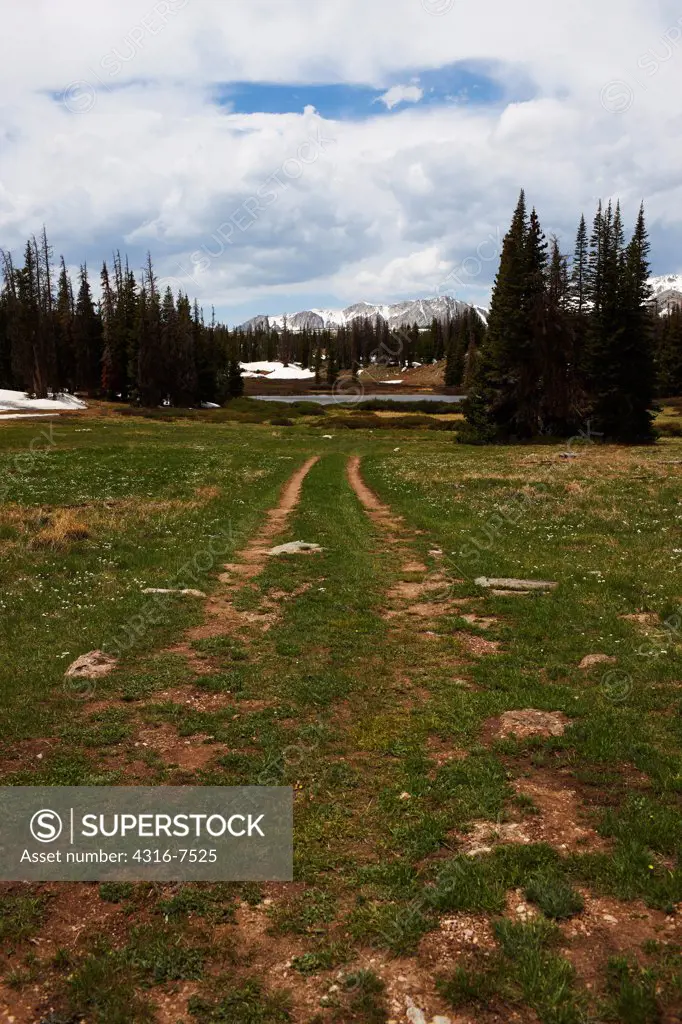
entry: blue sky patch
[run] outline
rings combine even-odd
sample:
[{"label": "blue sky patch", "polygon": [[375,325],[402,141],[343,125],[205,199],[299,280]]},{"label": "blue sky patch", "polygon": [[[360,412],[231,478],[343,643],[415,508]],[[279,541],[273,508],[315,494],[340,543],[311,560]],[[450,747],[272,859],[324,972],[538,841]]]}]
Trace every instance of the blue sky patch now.
[{"label": "blue sky patch", "polygon": [[[406,71],[380,88],[342,83],[309,84],[297,83],[237,82],[221,84],[216,95],[216,102],[240,114],[265,113],[275,114],[301,113],[306,106],[313,106],[323,118],[337,120],[357,120],[392,113],[380,99],[394,85],[415,85],[424,92],[418,105],[487,105],[527,98],[533,93],[528,83],[518,84],[512,89],[505,85],[501,68],[482,63],[458,62],[441,68],[421,71]],[[401,101],[391,109],[399,110],[410,104]]]}]

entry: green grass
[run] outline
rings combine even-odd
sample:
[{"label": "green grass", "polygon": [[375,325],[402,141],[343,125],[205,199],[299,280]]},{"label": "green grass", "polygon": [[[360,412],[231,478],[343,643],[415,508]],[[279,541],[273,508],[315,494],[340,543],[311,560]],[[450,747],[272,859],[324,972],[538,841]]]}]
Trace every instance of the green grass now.
[{"label": "green grass", "polygon": [[499,945],[499,950],[484,970],[459,968],[448,978],[440,979],[440,992],[454,1008],[477,1004],[485,1006],[498,1004],[530,1007],[544,1024],[586,1024],[587,1020],[583,1001],[576,991],[574,972],[570,963],[553,951],[559,937],[556,928],[544,919],[539,918],[526,924],[501,919],[495,926],[495,935]]},{"label": "green grass", "polygon": [[570,918],[581,912],[584,908],[584,900],[556,868],[549,867],[543,869],[530,878],[526,886],[526,898],[534,904],[549,918],[556,920],[562,920]]},{"label": "green grass", "polygon": [[[583,912],[581,889],[669,912],[681,901],[682,627],[680,580],[682,517],[677,469],[662,464],[680,457],[682,442],[670,438],[645,451],[574,445],[579,458],[562,461],[552,445],[477,450],[455,445],[452,436],[388,421],[375,433],[353,412],[286,409],[292,427],[215,418],[97,419],[57,422],[55,444],[11,474],[6,506],[0,507],[3,643],[0,649],[1,767],[5,784],[128,784],[132,764],[159,785],[179,778],[158,756],[134,746],[140,727],[173,726],[180,737],[211,736],[226,749],[206,767],[181,781],[210,785],[284,784],[296,787],[295,887],[102,885],[98,894],[116,924],[89,922],[83,945],[63,951],[61,960],[24,964],[27,940],[52,928],[52,904],[36,886],[0,900],[1,946],[20,952],[4,973],[22,993],[39,978],[61,1011],[95,1021],[154,1021],[155,990],[191,981],[198,988],[188,1005],[194,1020],[265,1024],[294,1020],[286,985],[338,986],[304,1024],[382,1023],[389,1017],[380,966],[368,973],[360,952],[411,957],[444,916],[481,915],[491,920],[496,942],[490,956],[467,959],[440,982],[451,1007],[509,1007],[550,1024],[581,1024],[598,1020],[650,1024],[679,999],[679,966],[669,944],[603,965],[597,989],[588,991],[563,954],[562,929]],[[150,621],[143,586],[171,586],[182,568],[217,537],[227,537],[220,557],[204,561],[187,584],[211,593],[222,569],[255,533],[285,480],[311,454],[323,455],[308,477],[282,540],[304,539],[323,546],[319,556],[272,559],[235,600],[238,608],[254,610],[272,590],[288,594],[271,628],[193,642],[204,674],[167,649],[202,619],[202,603],[170,599]],[[514,784],[537,776],[543,784],[573,789],[583,825],[601,834],[603,849],[560,849],[544,843],[504,845],[472,858],[463,849],[475,821],[535,828],[544,811]],[[429,638],[407,614],[386,620],[387,591],[399,580],[406,556],[451,574],[450,597],[469,602],[460,611],[497,617],[489,631],[473,629],[455,612],[427,624]],[[91,701],[63,690],[63,670],[78,654],[132,636],[117,670],[91,695],[112,704],[91,714]],[[402,552],[369,520],[344,477],[348,455],[362,454],[364,478],[412,531]],[[526,708],[563,712],[571,723],[562,737],[493,741],[485,724],[505,711]],[[250,962],[236,925],[240,901],[261,917],[264,940],[289,951],[288,982],[260,976]],[[87,524],[88,536],[59,547],[36,546],[35,538],[54,512],[69,505]],[[551,594],[497,598],[474,583],[481,575],[547,578],[560,584]],[[38,428],[6,423],[0,432],[0,463],[11,468]],[[507,900],[516,889],[541,916],[521,925],[507,919]],[[473,659],[462,645],[462,632],[500,641],[499,654]],[[184,686],[222,700],[203,709],[159,695]],[[579,661],[590,652],[612,655],[617,662],[581,671]],[[622,617],[637,612],[657,613],[661,622],[646,625]],[[39,760],[31,743],[40,737],[52,740]],[[229,415],[261,416],[247,401]],[[339,430],[340,420],[355,418],[355,430]]]},{"label": "green grass", "polygon": [[23,895],[19,893],[8,892],[0,896],[0,942],[14,944],[31,937],[38,931],[45,918],[47,901],[45,897],[39,896]]},{"label": "green grass", "polygon": [[285,995],[269,993],[258,979],[252,978],[246,980],[226,978],[212,986],[213,990],[227,989],[225,993],[212,998],[191,997],[188,1004],[189,1013],[203,1024],[234,1024],[238,1021],[242,1024],[285,1024],[293,1020],[289,1011],[289,1003]]}]

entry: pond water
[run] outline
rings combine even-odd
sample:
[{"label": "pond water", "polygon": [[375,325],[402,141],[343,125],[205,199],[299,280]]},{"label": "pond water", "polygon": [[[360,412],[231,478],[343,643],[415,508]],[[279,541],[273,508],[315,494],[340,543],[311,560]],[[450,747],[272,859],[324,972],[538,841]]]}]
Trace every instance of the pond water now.
[{"label": "pond water", "polygon": [[341,404],[359,404],[365,401],[399,402],[403,403],[424,402],[459,403],[463,401],[466,396],[458,395],[412,394],[377,394],[357,396],[349,393],[348,395],[319,394],[281,395],[250,395],[254,399],[260,401],[268,401],[284,403],[305,402],[310,402],[322,405]]}]

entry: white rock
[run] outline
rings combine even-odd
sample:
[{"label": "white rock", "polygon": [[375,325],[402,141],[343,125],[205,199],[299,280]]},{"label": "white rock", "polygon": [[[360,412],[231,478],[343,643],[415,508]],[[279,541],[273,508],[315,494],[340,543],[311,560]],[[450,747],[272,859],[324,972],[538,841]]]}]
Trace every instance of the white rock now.
[{"label": "white rock", "polygon": [[420,1008],[419,1009],[411,998],[412,997],[406,996],[407,1020],[412,1024],[427,1024],[426,1018],[424,1013]]},{"label": "white rock", "polygon": [[474,581],[476,585],[485,588],[500,588],[505,590],[520,591],[555,589],[559,583],[548,581],[528,580],[524,580],[509,578],[488,578],[484,576],[478,578]]},{"label": "white rock", "polygon": [[83,655],[70,665],[65,674],[68,677],[72,677],[95,678],[107,675],[115,668],[117,661],[115,657],[108,655],[100,650],[97,650]]},{"label": "white rock", "polygon": [[296,541],[275,547],[267,553],[271,556],[278,556],[284,554],[301,554],[318,553],[323,551],[322,547],[316,544],[302,541]]}]

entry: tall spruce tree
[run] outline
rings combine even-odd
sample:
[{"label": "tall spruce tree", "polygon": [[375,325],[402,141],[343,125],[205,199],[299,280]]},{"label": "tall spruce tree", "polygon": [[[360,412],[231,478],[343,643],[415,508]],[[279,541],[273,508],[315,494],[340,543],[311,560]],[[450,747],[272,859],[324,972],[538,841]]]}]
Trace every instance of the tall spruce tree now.
[{"label": "tall spruce tree", "polygon": [[82,264],[79,274],[79,287],[75,305],[73,331],[77,386],[91,395],[97,394],[101,385],[102,359],[102,334],[101,319],[96,312],[88,276],[87,266]]},{"label": "tall spruce tree", "polygon": [[472,443],[487,443],[496,437],[503,438],[520,433],[525,435],[531,426],[528,414],[526,393],[531,380],[532,344],[528,297],[529,228],[525,196],[522,189],[509,231],[504,238],[499,268],[495,281],[489,312],[486,344],[479,359],[476,374],[464,408],[468,426],[464,437]]},{"label": "tall spruce tree", "polygon": [[76,374],[74,336],[75,305],[72,282],[68,274],[63,255],[60,260],[60,268],[57,285],[57,296],[55,310],[55,328],[57,375],[59,386],[70,391],[76,390]]},{"label": "tall spruce tree", "polygon": [[577,314],[571,308],[574,300],[568,272],[567,259],[560,251],[558,240],[554,237],[551,243],[550,257],[544,307],[543,330],[539,340],[539,350],[541,373],[541,395],[540,406],[544,430],[552,435],[563,436],[574,433],[579,429],[585,413],[585,396],[581,382],[580,351],[580,340],[576,325]]},{"label": "tall spruce tree", "polygon": [[614,212],[610,203],[601,218],[600,237],[592,240],[592,263],[600,272],[591,276],[591,310],[589,336],[589,383],[593,397],[592,410],[595,428],[608,440],[630,443],[645,443],[654,439],[651,410],[655,380],[653,337],[651,314],[647,306],[649,295],[647,283],[649,246],[643,208],[640,209],[634,234],[630,244],[625,248],[619,205]]},{"label": "tall spruce tree", "polygon": [[589,269],[588,270],[589,244],[586,224],[584,214],[581,218],[577,233],[572,267],[570,279],[570,294],[572,307],[578,315],[582,315],[586,310],[587,304]]},{"label": "tall spruce tree", "polygon": [[193,326],[191,304],[188,296],[181,293],[178,297],[172,353],[172,360],[174,372],[174,385],[172,397],[174,404],[185,407],[195,404],[199,398],[195,339],[196,335]]},{"label": "tall spruce tree", "polygon": [[160,299],[157,281],[149,252],[139,293],[137,319],[137,394],[142,405],[151,407],[160,405],[166,397],[166,368],[163,362],[163,354]]}]

